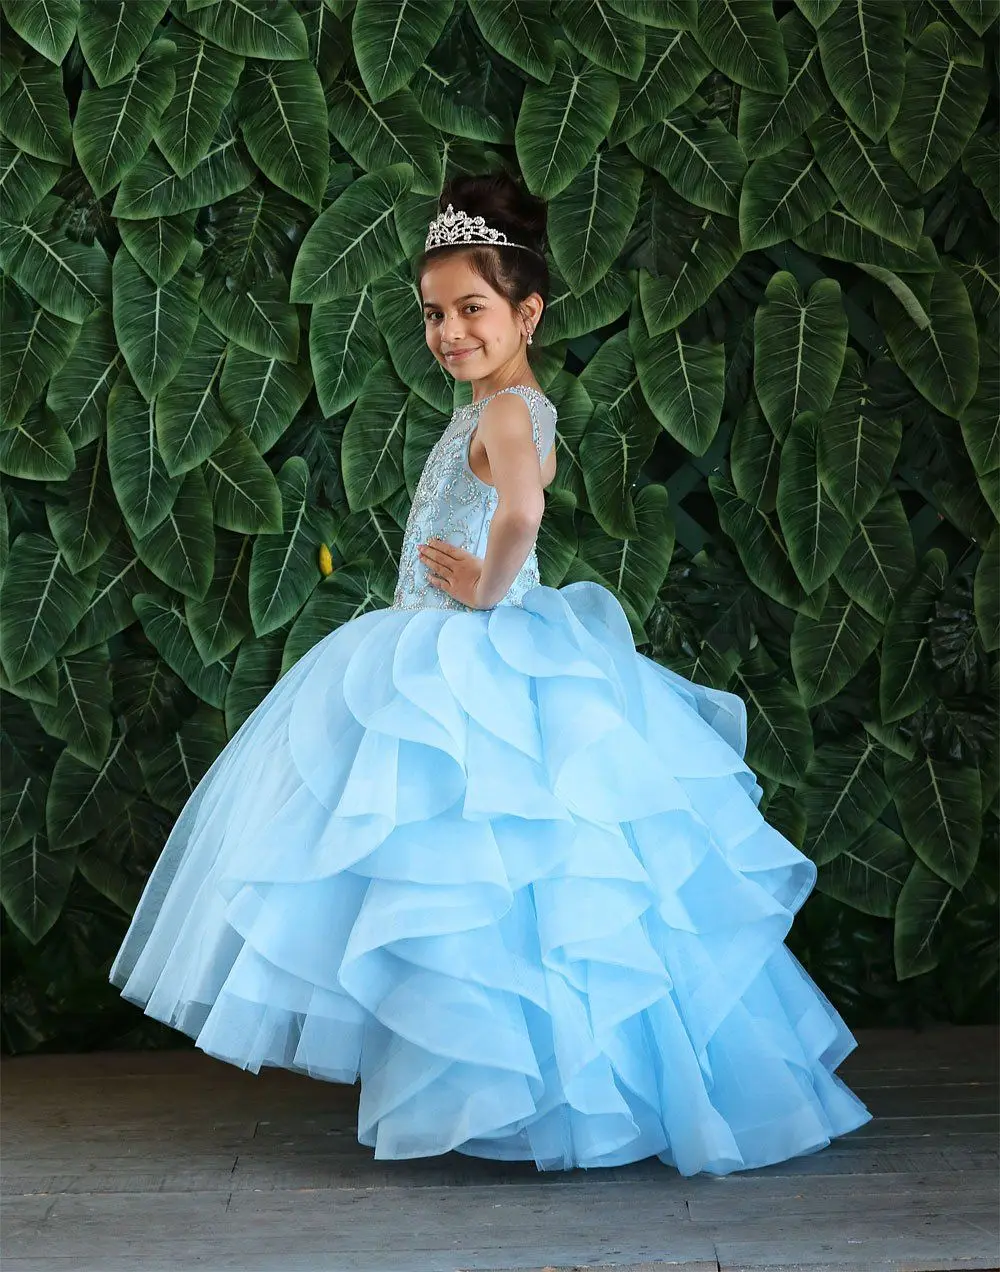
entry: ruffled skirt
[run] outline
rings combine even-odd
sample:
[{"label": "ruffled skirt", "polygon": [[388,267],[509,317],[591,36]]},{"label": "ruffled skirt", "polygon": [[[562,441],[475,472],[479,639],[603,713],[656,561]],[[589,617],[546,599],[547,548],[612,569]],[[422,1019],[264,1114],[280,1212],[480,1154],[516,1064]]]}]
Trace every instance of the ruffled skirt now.
[{"label": "ruffled skirt", "polygon": [[618,1165],[655,1155],[681,1172],[724,1174],[815,1151],[872,1116],[833,1070],[856,1045],[849,1029],[782,940],[816,880],[816,866],[760,816],[761,789],[744,761],[747,713],[738,696],[696,685],[637,652],[625,614],[609,590],[585,581],[559,589],[535,586],[520,605],[470,613],[433,609],[372,611],[331,632],[286,673],[222,751],[186,804],[148,881],[109,978],[126,998],[191,1037],[207,1053],[251,1071],[278,1065],[329,1081],[361,1084],[358,1138],[381,1158],[423,1157],[454,1150],[487,1158],[533,1160],[540,1169]]}]

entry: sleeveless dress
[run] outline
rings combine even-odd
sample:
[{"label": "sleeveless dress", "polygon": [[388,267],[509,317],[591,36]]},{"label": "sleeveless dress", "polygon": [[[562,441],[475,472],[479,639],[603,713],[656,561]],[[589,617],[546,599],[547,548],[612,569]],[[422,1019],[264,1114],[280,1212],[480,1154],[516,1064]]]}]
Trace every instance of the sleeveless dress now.
[{"label": "sleeveless dress", "polygon": [[[410,509],[393,603],[335,628],[297,661],[240,727],[192,793],[155,865],[109,975],[124,997],[192,1038],[204,1052],[250,1071],[278,1065],[331,1082],[360,1083],[358,1139],[380,1158],[424,1157],[454,1151],[487,1158],[533,1160],[539,1169],[615,1166],[653,1156],[684,1174],[728,1174],[816,1151],[869,1120],[872,1114],[833,1071],[857,1043],[841,1018],[783,941],[814,883],[817,867],[761,816],[761,788],[745,762],[746,710],[738,696],[695,684],[637,652],[625,613],[609,590],[589,581],[553,588],[540,584],[534,549],[503,600],[490,610],[470,609],[429,584],[415,547],[435,535],[483,555],[497,494],[468,469],[468,446],[485,400],[457,411],[429,455]],[[529,405],[540,459],[553,444],[557,411],[546,396],[526,386],[512,386]]]}]

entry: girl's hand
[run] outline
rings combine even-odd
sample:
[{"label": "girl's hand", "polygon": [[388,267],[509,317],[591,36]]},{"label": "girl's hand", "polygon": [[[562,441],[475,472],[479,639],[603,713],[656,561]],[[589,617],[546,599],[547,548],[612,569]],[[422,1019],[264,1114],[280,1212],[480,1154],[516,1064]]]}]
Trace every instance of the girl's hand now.
[{"label": "girl's hand", "polygon": [[437,538],[432,538],[425,544],[418,545],[419,558],[427,568],[429,581],[431,585],[443,591],[470,608],[489,608],[480,604],[477,598],[477,589],[483,563],[479,557]]}]

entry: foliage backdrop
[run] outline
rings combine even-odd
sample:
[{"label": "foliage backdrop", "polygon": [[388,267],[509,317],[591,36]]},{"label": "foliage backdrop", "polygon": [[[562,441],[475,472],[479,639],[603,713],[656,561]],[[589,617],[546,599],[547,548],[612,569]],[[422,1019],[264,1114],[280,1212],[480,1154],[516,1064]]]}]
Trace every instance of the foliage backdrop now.
[{"label": "foliage backdrop", "polygon": [[534,371],[559,408],[558,468],[538,546],[546,585],[595,578],[619,596],[643,650],[689,676],[741,694],[749,710],[749,761],[763,778],[766,814],[819,864],[819,882],[788,941],[851,1023],[986,1019],[996,996],[998,533],[997,0],[78,0],[0,0],[0,262],[2,266],[3,712],[3,1046],[10,1051],[179,1039],[136,1015],[106,982],[107,968],[174,817],[219,750],[284,671],[336,625],[390,601],[406,512],[426,453],[469,388],[455,385],[427,353],[412,268],[445,176],[508,165],[549,202],[553,294],[533,347]]}]

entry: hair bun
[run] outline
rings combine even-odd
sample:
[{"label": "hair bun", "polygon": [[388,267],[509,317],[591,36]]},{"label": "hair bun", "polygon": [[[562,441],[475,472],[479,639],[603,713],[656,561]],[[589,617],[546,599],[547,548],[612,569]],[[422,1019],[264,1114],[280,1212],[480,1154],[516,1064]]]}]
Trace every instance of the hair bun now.
[{"label": "hair bun", "polygon": [[504,170],[478,175],[458,175],[446,184],[439,201],[439,209],[444,212],[449,204],[471,216],[482,216],[488,225],[502,231],[512,240],[534,249],[544,256],[546,243],[547,207],[546,201],[530,193],[517,178]]}]

